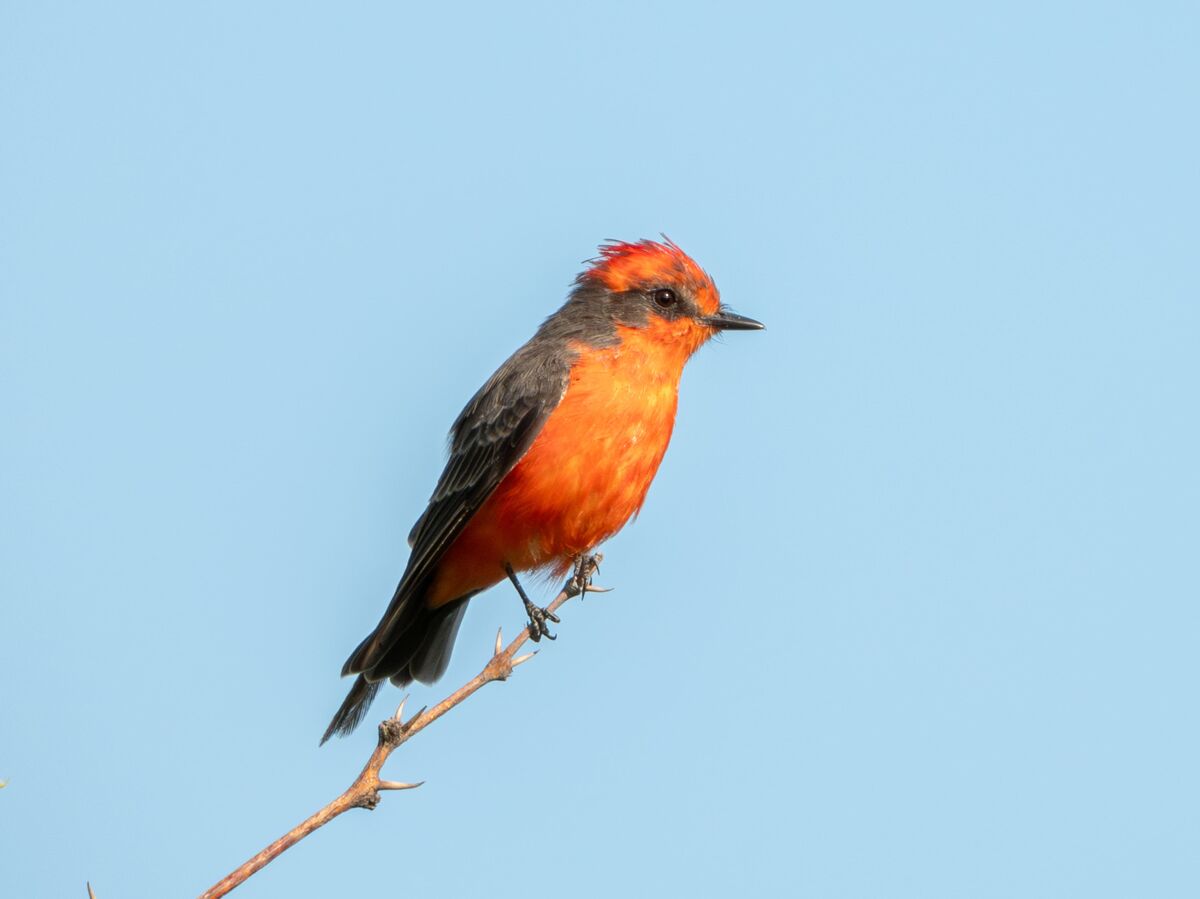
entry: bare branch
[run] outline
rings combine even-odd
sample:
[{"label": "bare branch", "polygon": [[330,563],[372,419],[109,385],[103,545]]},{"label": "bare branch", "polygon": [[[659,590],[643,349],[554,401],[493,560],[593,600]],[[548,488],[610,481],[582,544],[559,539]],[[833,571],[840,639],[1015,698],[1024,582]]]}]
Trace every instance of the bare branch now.
[{"label": "bare branch", "polygon": [[[380,779],[379,772],[392,752],[490,682],[506,680],[516,667],[536,655],[536,651],[515,658],[516,654],[531,636],[528,626],[501,651],[502,637],[498,630],[494,654],[479,674],[431,708],[423,708],[406,723],[402,721],[405,697],[395,715],[379,724],[377,745],[359,775],[345,792],[250,859],[201,895],[198,899],[215,899],[225,895],[305,837],[348,810],[354,808],[374,809],[380,801],[380,791],[415,789],[424,782],[405,783]],[[589,587],[589,581],[598,569],[602,556],[597,553],[583,561],[545,611],[552,613],[581,592],[600,592],[603,588]]]}]

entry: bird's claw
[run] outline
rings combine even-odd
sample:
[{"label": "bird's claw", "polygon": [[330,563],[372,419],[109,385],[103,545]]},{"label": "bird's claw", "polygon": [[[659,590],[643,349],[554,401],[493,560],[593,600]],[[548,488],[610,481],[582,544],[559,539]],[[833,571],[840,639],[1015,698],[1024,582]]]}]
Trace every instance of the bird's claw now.
[{"label": "bird's claw", "polygon": [[547,608],[541,608],[526,599],[525,608],[530,620],[529,629],[530,638],[535,642],[539,642],[543,636],[552,641],[556,639],[556,635],[551,633],[548,628],[547,622],[560,623],[559,617]]},{"label": "bird's claw", "polygon": [[578,596],[582,600],[587,593],[593,592],[597,593],[608,592],[609,588],[595,587],[591,586],[591,580],[595,573],[599,571],[601,561],[603,557],[599,552],[591,554],[583,554],[578,557],[573,575],[568,584],[569,595]]}]

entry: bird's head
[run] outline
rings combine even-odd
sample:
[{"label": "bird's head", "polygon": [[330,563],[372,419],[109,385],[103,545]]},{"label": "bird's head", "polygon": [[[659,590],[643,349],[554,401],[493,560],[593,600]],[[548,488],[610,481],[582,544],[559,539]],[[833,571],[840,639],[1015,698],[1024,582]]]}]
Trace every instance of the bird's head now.
[{"label": "bird's head", "polygon": [[706,341],[721,331],[763,329],[761,322],[733,313],[721,304],[719,292],[709,275],[677,246],[665,237],[662,242],[646,240],[630,243],[611,241],[599,247],[599,254],[577,278],[570,300],[564,309],[580,321],[586,321],[617,339],[634,329],[649,339],[678,348],[686,358]]}]

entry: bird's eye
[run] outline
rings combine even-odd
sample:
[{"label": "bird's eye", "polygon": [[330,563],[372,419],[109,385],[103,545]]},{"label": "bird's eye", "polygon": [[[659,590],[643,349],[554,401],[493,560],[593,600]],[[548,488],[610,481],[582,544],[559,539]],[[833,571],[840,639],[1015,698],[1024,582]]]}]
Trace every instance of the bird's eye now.
[{"label": "bird's eye", "polygon": [[661,288],[653,291],[652,296],[653,301],[659,306],[663,308],[669,308],[675,305],[677,301],[677,296],[673,290],[666,288]]}]

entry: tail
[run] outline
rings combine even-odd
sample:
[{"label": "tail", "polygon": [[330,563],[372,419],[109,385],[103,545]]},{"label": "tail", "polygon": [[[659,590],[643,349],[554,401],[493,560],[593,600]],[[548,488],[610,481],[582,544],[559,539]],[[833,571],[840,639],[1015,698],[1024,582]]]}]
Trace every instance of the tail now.
[{"label": "tail", "polygon": [[358,674],[354,683],[321,739],[322,746],[332,735],[347,735],[360,725],[384,680],[390,679],[393,684],[403,687],[415,681],[433,683],[445,672],[462,618],[472,593],[434,609],[428,609],[417,597],[407,596],[398,616],[385,615],[379,626],[363,640],[345,663],[343,675]]},{"label": "tail", "polygon": [[320,741],[321,746],[334,734],[345,735],[353,731],[362,721],[382,684],[380,681],[370,682],[364,676],[359,675],[331,722]]}]

